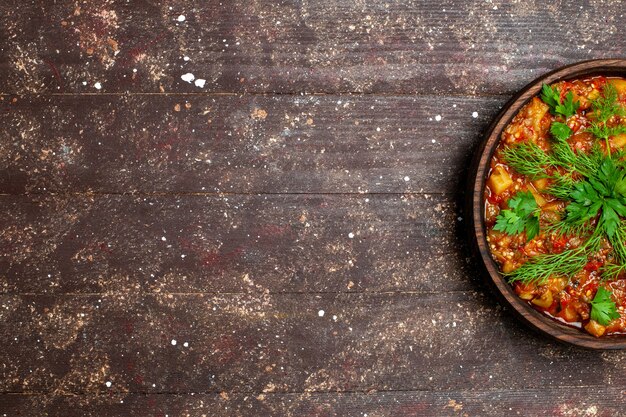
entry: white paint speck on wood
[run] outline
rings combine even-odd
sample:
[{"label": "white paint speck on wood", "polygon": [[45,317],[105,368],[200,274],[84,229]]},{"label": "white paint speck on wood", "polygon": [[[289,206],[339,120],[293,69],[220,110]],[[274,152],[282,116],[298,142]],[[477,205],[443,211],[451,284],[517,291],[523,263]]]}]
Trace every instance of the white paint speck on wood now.
[{"label": "white paint speck on wood", "polygon": [[181,76],[181,79],[186,82],[190,83],[194,81],[195,77],[192,73],[186,73]]}]

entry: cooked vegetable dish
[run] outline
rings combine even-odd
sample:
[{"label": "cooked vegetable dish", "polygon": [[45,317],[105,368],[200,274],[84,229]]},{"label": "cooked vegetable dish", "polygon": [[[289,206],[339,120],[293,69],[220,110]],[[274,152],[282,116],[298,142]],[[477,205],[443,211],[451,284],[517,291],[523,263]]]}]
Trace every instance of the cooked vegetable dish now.
[{"label": "cooked vegetable dish", "polygon": [[491,254],[519,297],[536,309],[565,324],[579,328],[597,337],[626,333],[626,80],[619,78],[594,77],[544,85],[540,95],[531,99],[517,114],[503,132],[491,162],[484,198],[486,232]]}]

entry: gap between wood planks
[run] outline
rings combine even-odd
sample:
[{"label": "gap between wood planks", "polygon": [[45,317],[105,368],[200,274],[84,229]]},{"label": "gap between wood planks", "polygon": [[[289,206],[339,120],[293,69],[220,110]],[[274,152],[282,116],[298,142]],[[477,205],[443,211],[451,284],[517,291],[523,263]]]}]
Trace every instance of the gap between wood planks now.
[{"label": "gap between wood planks", "polygon": [[[98,392],[76,391],[69,393],[57,394],[51,391],[31,391],[27,392],[13,391],[0,391],[0,395],[33,396],[52,395],[56,397],[73,397],[78,396],[109,397],[112,395],[141,395],[145,396],[156,395],[170,395],[174,396],[187,395],[219,395],[223,392],[234,395],[249,395],[254,396],[262,394],[268,396],[311,395],[348,395],[353,394],[374,395],[379,393],[383,394],[404,393],[432,393],[445,394],[450,393],[461,394],[466,393],[470,394],[483,393],[512,392],[520,393],[527,392],[534,392],[538,390],[537,388],[516,389],[506,390],[501,388],[474,390],[451,390],[447,391],[435,389],[430,390],[426,389],[412,389],[394,389],[345,390],[323,391],[314,390],[306,391],[277,391],[273,392],[224,390],[216,391],[118,391],[110,390],[102,393]],[[587,385],[559,385],[558,390],[584,389],[597,390],[599,386]]]},{"label": "gap between wood planks", "polygon": [[157,191],[153,192],[137,191],[121,192],[85,191],[83,192],[40,192],[18,193],[0,193],[0,197],[41,197],[39,196],[52,197],[56,196],[63,197],[73,197],[96,196],[100,197],[115,196],[144,197],[170,197],[187,196],[192,197],[196,196],[201,197],[218,197],[241,196],[264,196],[268,195],[287,196],[293,195],[320,196],[328,195],[365,196],[379,195],[386,196],[394,196],[413,195],[417,196],[426,195],[457,197],[463,193],[439,192],[419,192],[415,191],[399,192],[190,192],[179,192]]},{"label": "gap between wood planks", "polygon": [[[353,295],[411,295],[424,296],[450,294],[465,294],[472,295],[479,292],[478,290],[466,290],[426,291],[405,290],[389,291],[294,291],[268,292],[257,291],[241,292],[219,292],[215,291],[199,292],[133,292],[132,296],[157,296],[168,295],[177,296],[238,296],[271,295]],[[45,297],[84,297],[105,296],[109,297],[122,296],[128,296],[129,292],[103,292],[99,293],[87,292],[83,293],[77,292],[42,293],[30,292],[0,292],[0,296],[9,296],[13,297],[22,296]]]},{"label": "gap between wood planks", "polygon": [[469,94],[465,93],[455,94],[448,93],[442,94],[412,92],[406,93],[388,92],[368,92],[348,91],[326,92],[278,92],[247,91],[243,92],[83,92],[61,93],[48,92],[34,93],[0,93],[0,97],[49,97],[53,96],[57,97],[88,96],[196,96],[201,97],[222,96],[233,97],[258,96],[341,96],[404,97],[427,97],[440,98],[444,97],[453,98],[492,98],[513,97],[516,92],[498,94],[490,93],[477,93]]}]

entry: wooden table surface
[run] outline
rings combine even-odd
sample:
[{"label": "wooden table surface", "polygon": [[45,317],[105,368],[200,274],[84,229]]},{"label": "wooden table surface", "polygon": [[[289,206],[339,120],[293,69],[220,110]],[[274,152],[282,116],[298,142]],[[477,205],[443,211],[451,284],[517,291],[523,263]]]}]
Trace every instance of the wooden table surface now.
[{"label": "wooden table surface", "polygon": [[516,321],[482,285],[482,271],[466,249],[460,203],[469,160],[488,123],[514,92],[536,77],[562,65],[586,59],[619,57],[626,47],[624,7],[620,1],[434,1],[289,0],[131,1],[3,0],[0,11],[0,416],[223,416],[366,417],[539,415],[556,416],[623,416],[626,412],[626,353],[590,351],[560,345],[535,335]]}]

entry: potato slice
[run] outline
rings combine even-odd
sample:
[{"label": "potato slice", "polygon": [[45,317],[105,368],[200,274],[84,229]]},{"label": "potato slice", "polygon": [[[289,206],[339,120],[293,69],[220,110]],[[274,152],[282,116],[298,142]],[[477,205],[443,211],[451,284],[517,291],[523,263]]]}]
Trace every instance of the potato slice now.
[{"label": "potato slice", "polygon": [[575,308],[571,305],[567,305],[562,311],[560,315],[563,319],[569,322],[575,322],[579,321],[579,316]]},{"label": "potato slice", "polygon": [[534,296],[535,295],[531,292],[520,292],[522,293],[518,294],[519,297],[524,300],[531,300]]},{"label": "potato slice", "polygon": [[626,134],[619,134],[610,138],[610,141],[613,146],[617,148],[621,148],[625,146],[626,144]]},{"label": "potato slice", "polygon": [[600,337],[601,336],[605,333],[606,329],[606,327],[591,319],[588,324],[583,327],[591,334],[596,337]]},{"label": "potato slice", "polygon": [[533,195],[537,204],[539,207],[543,207],[548,203],[546,199],[537,191],[536,191],[533,186],[529,187],[529,190]]},{"label": "potato slice", "polygon": [[513,185],[513,181],[509,174],[503,166],[498,165],[494,169],[489,178],[488,184],[492,191],[497,195],[501,194]]},{"label": "potato slice", "polygon": [[529,105],[527,112],[528,117],[532,120],[533,129],[536,134],[533,138],[535,141],[541,130],[541,122],[544,117],[549,110],[549,106],[537,97],[534,97]]},{"label": "potato slice", "polygon": [[617,91],[620,98],[625,98],[626,96],[626,80],[622,79],[612,79],[608,81],[608,82],[614,86]]},{"label": "potato slice", "polygon": [[539,191],[543,191],[544,190],[549,186],[549,182],[548,178],[542,178],[532,181],[533,186]]},{"label": "potato slice", "polygon": [[553,277],[555,278],[550,278],[546,284],[549,289],[554,293],[558,293],[564,289],[567,285],[568,281],[566,278],[562,277]]},{"label": "potato slice", "polygon": [[502,267],[502,272],[506,274],[507,273],[509,273],[515,270],[516,268],[515,264],[511,261],[507,259],[503,264]]},{"label": "potato slice", "polygon": [[600,95],[600,91],[594,88],[594,89],[589,92],[586,97],[587,100],[593,100],[597,99]]},{"label": "potato slice", "polygon": [[559,201],[554,201],[547,203],[542,209],[545,211],[559,212],[562,210],[563,206]]},{"label": "potato slice", "polygon": [[543,308],[547,309],[548,308],[552,305],[553,301],[553,296],[551,291],[545,291],[540,297],[534,298],[531,302],[536,305]]}]

